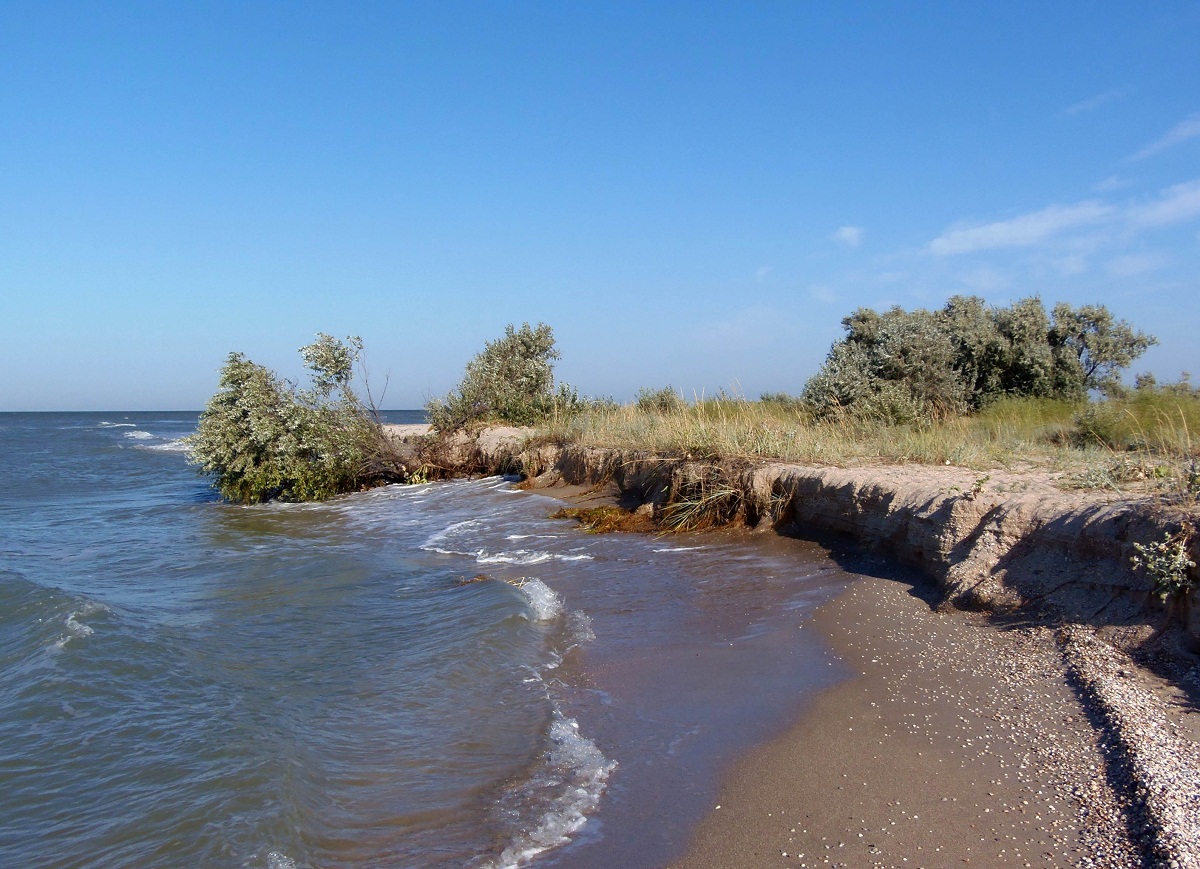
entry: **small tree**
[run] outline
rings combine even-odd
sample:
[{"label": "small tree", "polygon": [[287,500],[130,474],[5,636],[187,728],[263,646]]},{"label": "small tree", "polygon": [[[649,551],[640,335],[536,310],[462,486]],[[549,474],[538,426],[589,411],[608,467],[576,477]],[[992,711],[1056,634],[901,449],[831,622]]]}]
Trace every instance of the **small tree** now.
[{"label": "small tree", "polygon": [[845,413],[895,422],[911,422],[978,408],[1005,396],[1082,398],[1089,389],[1115,387],[1121,370],[1157,341],[1153,337],[1134,331],[1100,304],[1077,309],[1065,304],[1056,305],[1052,321],[1039,297],[1024,298],[1006,307],[989,307],[982,298],[955,296],[939,311],[891,309],[883,313],[861,308],[843,320],[847,335],[833,345],[821,369],[805,384],[804,398],[819,416]]},{"label": "small tree", "polygon": [[484,349],[467,364],[464,376],[458,387],[443,398],[430,400],[426,408],[435,429],[445,432],[457,430],[477,422],[488,421],[504,422],[516,425],[532,425],[544,420],[556,410],[573,411],[581,404],[577,392],[566,384],[560,384],[556,391],[552,363],[560,358],[551,327],[541,322],[533,329],[526,323],[518,329],[509,323],[502,338],[486,343]]},{"label": "small tree", "polygon": [[1054,309],[1054,324],[1050,338],[1060,369],[1060,391],[1074,390],[1082,394],[1092,389],[1105,389],[1119,385],[1120,372],[1158,342],[1154,336],[1136,331],[1125,320],[1116,320],[1104,305],[1084,305],[1077,309],[1066,303],[1058,303]]},{"label": "small tree", "polygon": [[214,485],[226,499],[240,503],[255,503],[273,499],[293,501],[321,500],[388,476],[378,461],[382,441],[379,428],[369,416],[350,386],[363,343],[353,335],[344,343],[320,332],[315,342],[299,350],[312,376],[312,389],[303,390],[238,352],[231,353],[221,371],[218,392],[211,398],[200,417],[197,433],[189,438],[192,461],[214,477]]}]

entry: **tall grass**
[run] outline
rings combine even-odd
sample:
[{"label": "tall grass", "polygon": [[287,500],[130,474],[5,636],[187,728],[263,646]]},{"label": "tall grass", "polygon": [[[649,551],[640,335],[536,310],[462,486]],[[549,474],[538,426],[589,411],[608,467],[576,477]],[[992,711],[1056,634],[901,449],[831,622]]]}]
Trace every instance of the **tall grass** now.
[{"label": "tall grass", "polygon": [[645,450],[659,454],[696,458],[772,459],[807,464],[849,466],[886,463],[952,464],[983,470],[1000,467],[1034,467],[1070,471],[1110,461],[1119,453],[1134,453],[1150,462],[1184,463],[1195,460],[1200,442],[1200,397],[1164,389],[1139,390],[1127,398],[1087,404],[1045,399],[1004,399],[978,413],[926,425],[895,425],[848,416],[832,421],[816,421],[801,402],[749,401],[723,395],[663,409],[626,405],[601,407],[557,423],[552,434],[567,441],[596,446]]}]

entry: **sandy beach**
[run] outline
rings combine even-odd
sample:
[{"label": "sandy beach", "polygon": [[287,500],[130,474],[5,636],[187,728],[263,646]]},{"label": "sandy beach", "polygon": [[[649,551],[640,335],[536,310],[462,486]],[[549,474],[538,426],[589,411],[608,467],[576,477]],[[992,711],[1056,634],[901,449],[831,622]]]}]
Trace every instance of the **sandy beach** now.
[{"label": "sandy beach", "polygon": [[[931,610],[932,585],[872,577],[863,579],[821,609],[810,629],[822,631],[839,655],[861,675],[823,693],[790,731],[735,763],[725,776],[717,803],[699,828],[685,857],[670,864],[677,869],[704,869],[771,866],[840,867],[1061,866],[1124,867],[1155,865],[1136,806],[1125,805],[1110,783],[1123,775],[1072,682],[1050,628],[1014,625],[1001,629],[983,623],[983,616]],[[1178,709],[1177,725],[1194,731],[1194,715]]]},{"label": "sandy beach", "polygon": [[[1200,702],[1181,646],[1190,628],[1166,636],[1155,671],[1139,665],[1125,652],[1096,638],[1097,629],[1149,655],[1163,612],[1156,615],[1129,564],[1129,540],[1155,533],[1156,514],[1131,501],[1057,490],[1045,474],[992,474],[985,489],[971,492],[968,469],[915,467],[840,469],[765,464],[747,471],[742,484],[749,514],[772,517],[754,533],[790,533],[834,540],[835,557],[863,576],[800,627],[817,633],[856,676],[816,696],[793,725],[768,743],[730,761],[719,781],[719,794],[674,869],[731,869],[766,866],[921,867],[979,866],[1200,867]],[[536,457],[535,467],[548,470],[529,483],[579,503],[642,503],[658,464],[584,450]],[[510,431],[477,441],[493,467]],[[1175,667],[1170,681],[1155,674]]]}]

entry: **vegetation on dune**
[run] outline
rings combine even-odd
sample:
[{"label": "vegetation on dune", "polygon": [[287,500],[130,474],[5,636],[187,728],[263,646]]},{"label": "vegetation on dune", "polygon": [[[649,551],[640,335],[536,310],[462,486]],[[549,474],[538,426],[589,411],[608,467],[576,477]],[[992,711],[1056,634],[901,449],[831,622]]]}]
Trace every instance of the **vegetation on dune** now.
[{"label": "vegetation on dune", "polygon": [[[1148,387],[1092,403],[1048,398],[1003,398],[977,412],[931,422],[897,423],[845,414],[833,418],[821,417],[800,401],[748,400],[726,396],[692,402],[670,412],[640,410],[633,404],[580,414],[549,427],[551,435],[561,441],[596,446],[640,449],[666,456],[697,459],[771,459],[809,464],[846,466],[883,463],[951,464],[979,469],[1039,467],[1062,473],[1063,485],[1121,490],[1130,483],[1200,494],[1200,472],[1195,471],[1200,445],[1192,436],[1200,424],[1200,395],[1168,385]],[[1112,420],[1111,428],[1100,429],[1100,420]]]},{"label": "vegetation on dune", "polygon": [[239,503],[256,503],[269,500],[302,501],[321,500],[375,483],[403,478],[404,468],[393,456],[371,409],[354,393],[351,385],[362,348],[361,340],[353,336],[343,342],[321,332],[314,343],[299,350],[311,375],[311,388],[303,389],[237,352],[230,354],[220,372],[219,389],[201,414],[197,432],[187,440],[193,462],[214,478],[214,485],[224,498]]},{"label": "vegetation on dune", "polygon": [[463,378],[458,387],[444,397],[431,400],[426,407],[432,426],[439,431],[447,433],[485,422],[506,423],[520,426],[535,425],[555,416],[576,412],[582,404],[577,392],[567,384],[554,385],[553,363],[560,358],[551,327],[541,322],[533,329],[526,323],[517,329],[509,323],[503,337],[486,343],[484,349],[467,364]]},{"label": "vegetation on dune", "polygon": [[[1172,488],[1193,499],[1200,494],[1200,473],[1191,433],[1200,427],[1200,393],[1185,378],[1165,386],[1144,375],[1133,389],[1121,386],[1120,374],[1156,340],[1115,318],[1104,306],[1055,305],[1050,315],[1036,297],[993,308],[979,298],[956,296],[938,310],[859,310],[843,320],[847,335],[833,344],[824,364],[797,396],[773,392],[756,402],[723,393],[689,402],[672,386],[641,389],[632,404],[584,400],[567,384],[555,384],[553,365],[560,357],[550,326],[510,325],[468,363],[458,387],[426,405],[433,427],[443,436],[417,446],[416,454],[429,472],[463,466],[452,434],[488,423],[541,427],[544,438],[597,446],[632,448],[683,459],[772,459],[813,464],[907,463],[951,464],[981,469],[1034,464],[1062,471],[1065,485],[1119,489],[1131,481]],[[189,444],[194,458],[226,498],[239,502],[318,499],[409,474],[372,414],[350,387],[363,345],[356,337],[342,342],[323,334],[300,352],[313,377],[305,390],[234,352]],[[725,486],[707,480],[694,499],[724,507],[730,498]],[[665,519],[688,528],[695,518],[683,512]],[[1094,389],[1106,394],[1103,401],[1088,401]]]},{"label": "vegetation on dune", "polygon": [[897,424],[928,422],[976,411],[1002,397],[1025,397],[1082,400],[1090,390],[1117,388],[1121,371],[1157,341],[1153,337],[1136,331],[1098,304],[1076,308],[1060,302],[1049,316],[1039,298],[1024,299],[1005,307],[991,307],[978,297],[953,296],[940,311],[891,309],[882,313],[863,307],[841,321],[848,334],[833,345],[821,369],[805,384],[803,398],[815,415],[824,418],[850,415]]}]

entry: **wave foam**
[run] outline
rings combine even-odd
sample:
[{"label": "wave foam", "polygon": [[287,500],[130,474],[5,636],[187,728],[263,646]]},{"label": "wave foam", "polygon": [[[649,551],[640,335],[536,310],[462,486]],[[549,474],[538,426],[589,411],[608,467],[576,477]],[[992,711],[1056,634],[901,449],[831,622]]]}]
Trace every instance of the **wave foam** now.
[{"label": "wave foam", "polygon": [[617,763],[608,759],[593,741],[581,735],[576,721],[564,716],[556,708],[549,734],[551,745],[546,754],[544,767],[525,785],[531,793],[554,794],[551,804],[532,829],[522,831],[490,866],[494,869],[516,869],[544,851],[568,843],[571,835],[586,823],[588,813],[594,811],[605,789],[607,780]]},{"label": "wave foam", "polygon": [[98,427],[104,428],[121,427],[135,428],[135,424],[131,423],[117,423],[105,421],[98,422]]},{"label": "wave foam", "polygon": [[189,448],[186,442],[182,439],[176,439],[161,444],[147,445],[137,445],[137,448],[151,451],[162,452],[188,452]]},{"label": "wave foam", "polygon": [[136,430],[127,432],[123,435],[127,438],[139,440],[144,440],[155,439],[156,436],[148,432],[134,429]]},{"label": "wave foam", "polygon": [[563,612],[563,605],[560,596],[542,581],[535,578],[523,580],[518,587],[528,601],[537,621],[551,621]]},{"label": "wave foam", "polygon": [[465,555],[474,553],[461,552],[444,548],[440,545],[447,542],[455,533],[464,529],[478,525],[481,521],[477,519],[469,519],[454,523],[441,530],[429,536],[420,548],[424,550],[438,552],[442,554],[461,554]]},{"label": "wave foam", "polygon": [[551,553],[518,549],[510,552],[503,552],[491,554],[482,549],[475,553],[477,562],[482,564],[495,563],[501,563],[523,565],[530,565],[544,563],[554,557]]},{"label": "wave foam", "polygon": [[94,613],[107,611],[107,607],[102,604],[94,602],[87,602],[79,609],[70,612],[63,621],[67,632],[60,636],[53,645],[58,649],[62,649],[73,639],[81,639],[93,636],[95,632],[93,628],[81,620]]}]

